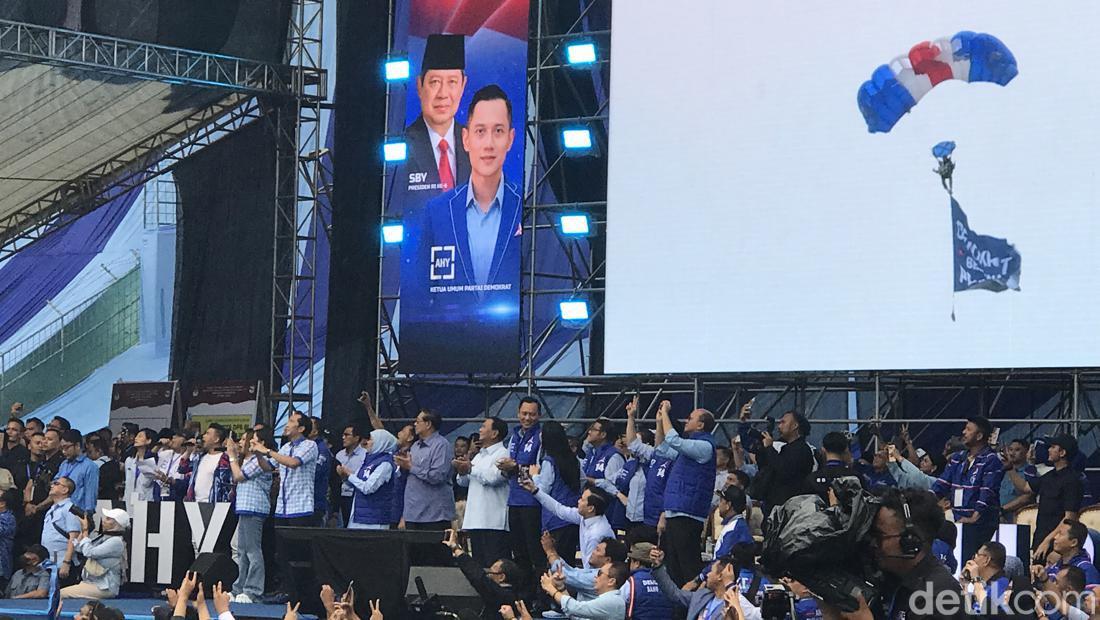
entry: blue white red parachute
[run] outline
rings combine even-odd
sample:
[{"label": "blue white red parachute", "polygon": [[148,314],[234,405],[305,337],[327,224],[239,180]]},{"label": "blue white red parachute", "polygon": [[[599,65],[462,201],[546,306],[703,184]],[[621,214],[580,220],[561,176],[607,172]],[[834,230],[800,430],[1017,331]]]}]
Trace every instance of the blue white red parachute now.
[{"label": "blue white red parachute", "polygon": [[1010,50],[998,39],[990,34],[962,31],[950,37],[921,42],[911,48],[909,52],[874,70],[871,79],[862,84],[857,94],[857,103],[871,133],[887,132],[935,86],[949,79],[956,79],[968,82],[989,82],[1005,86],[1018,74],[1016,59]]}]

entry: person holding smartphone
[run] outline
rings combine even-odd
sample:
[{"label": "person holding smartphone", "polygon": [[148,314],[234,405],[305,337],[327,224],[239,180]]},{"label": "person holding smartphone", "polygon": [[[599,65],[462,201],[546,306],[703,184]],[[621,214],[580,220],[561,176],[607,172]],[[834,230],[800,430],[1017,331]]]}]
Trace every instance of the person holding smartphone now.
[{"label": "person holding smartphone", "polygon": [[458,538],[458,533],[452,529],[447,529],[442,543],[450,549],[455,562],[465,578],[478,594],[484,605],[484,611],[481,617],[485,619],[501,618],[499,611],[502,606],[510,606],[520,597],[515,584],[521,583],[522,573],[516,563],[509,559],[497,559],[486,570],[466,553]]},{"label": "person holding smartphone", "polygon": [[85,513],[79,517],[81,529],[73,544],[74,548],[85,559],[79,583],[63,588],[60,593],[62,598],[99,599],[113,598],[117,596],[122,580],[123,564],[125,556],[125,542],[123,536],[130,523],[129,513],[121,509],[109,509],[104,511],[99,532],[92,532],[93,525],[91,513]]}]

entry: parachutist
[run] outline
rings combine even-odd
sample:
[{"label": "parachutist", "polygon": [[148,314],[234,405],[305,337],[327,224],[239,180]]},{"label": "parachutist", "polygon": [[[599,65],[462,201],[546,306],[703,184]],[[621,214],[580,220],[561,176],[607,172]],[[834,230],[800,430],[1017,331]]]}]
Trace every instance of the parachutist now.
[{"label": "parachutist", "polygon": [[949,194],[952,194],[952,177],[955,165],[949,156],[940,158],[938,167],[932,170],[940,176],[942,185]]}]

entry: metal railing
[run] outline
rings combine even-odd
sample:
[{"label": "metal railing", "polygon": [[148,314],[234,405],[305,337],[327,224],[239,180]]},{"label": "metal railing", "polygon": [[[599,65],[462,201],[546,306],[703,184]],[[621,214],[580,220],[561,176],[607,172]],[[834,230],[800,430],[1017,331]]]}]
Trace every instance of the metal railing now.
[{"label": "metal railing", "polygon": [[145,230],[155,230],[161,227],[173,227],[177,225],[179,199],[173,174],[169,171],[152,179],[145,184],[143,195],[143,222]]},{"label": "metal railing", "polygon": [[53,399],[89,376],[93,371],[138,343],[140,338],[141,271],[139,266],[132,269],[100,293],[66,312],[58,313],[58,318],[0,354],[0,402],[21,401],[30,410]]}]

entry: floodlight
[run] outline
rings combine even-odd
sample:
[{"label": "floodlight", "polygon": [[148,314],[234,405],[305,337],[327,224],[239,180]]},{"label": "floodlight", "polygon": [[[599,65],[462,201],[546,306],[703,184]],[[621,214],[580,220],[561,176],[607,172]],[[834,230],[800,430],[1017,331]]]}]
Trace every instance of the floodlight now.
[{"label": "floodlight", "polygon": [[407,157],[407,143],[403,141],[396,141],[386,142],[383,146],[384,161],[388,163],[399,162],[405,161]]},{"label": "floodlight", "polygon": [[559,219],[560,227],[562,234],[573,236],[586,236],[590,234],[590,224],[588,215],[584,214],[562,214]]},{"label": "floodlight", "polygon": [[384,243],[394,244],[395,243],[400,243],[403,239],[403,225],[399,223],[395,224],[387,224],[382,227],[382,234]]},{"label": "floodlight", "polygon": [[407,58],[403,57],[391,57],[384,63],[384,74],[386,82],[394,82],[403,81],[409,78],[410,74],[410,64]]},{"label": "floodlight", "polygon": [[589,310],[587,301],[583,300],[568,300],[559,302],[559,310],[562,321],[587,321],[589,317]]},{"label": "floodlight", "polygon": [[591,131],[585,127],[575,127],[562,129],[562,144],[567,151],[580,152],[592,149],[592,140]]},{"label": "floodlight", "polygon": [[573,65],[587,65],[596,62],[596,47],[594,43],[590,41],[577,41],[566,46],[566,59],[568,64]]}]

